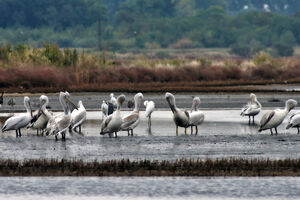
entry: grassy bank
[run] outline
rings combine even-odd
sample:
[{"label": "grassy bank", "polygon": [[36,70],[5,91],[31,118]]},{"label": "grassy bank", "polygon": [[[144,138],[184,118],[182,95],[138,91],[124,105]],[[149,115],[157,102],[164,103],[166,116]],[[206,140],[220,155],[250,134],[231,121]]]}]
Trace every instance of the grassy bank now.
[{"label": "grassy bank", "polygon": [[168,161],[151,161],[145,160],[139,161],[121,160],[119,161],[115,160],[98,162],[97,161],[91,162],[60,160],[26,160],[22,162],[11,160],[0,160],[0,176],[300,176],[300,159],[269,160],[251,159],[252,160],[244,159],[195,160],[184,160]]}]

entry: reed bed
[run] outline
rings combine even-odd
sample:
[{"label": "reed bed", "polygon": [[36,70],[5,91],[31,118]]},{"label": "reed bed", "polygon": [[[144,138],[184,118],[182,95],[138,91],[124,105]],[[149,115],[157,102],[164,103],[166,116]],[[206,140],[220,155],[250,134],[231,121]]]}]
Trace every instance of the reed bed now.
[{"label": "reed bed", "polygon": [[131,161],[127,159],[119,160],[85,162],[81,160],[26,160],[22,161],[10,160],[0,160],[0,176],[300,176],[300,159],[268,160],[270,159],[228,159],[224,158],[215,160],[208,159],[204,160],[190,160],[184,159],[173,161],[153,161],[147,160],[135,161]]}]

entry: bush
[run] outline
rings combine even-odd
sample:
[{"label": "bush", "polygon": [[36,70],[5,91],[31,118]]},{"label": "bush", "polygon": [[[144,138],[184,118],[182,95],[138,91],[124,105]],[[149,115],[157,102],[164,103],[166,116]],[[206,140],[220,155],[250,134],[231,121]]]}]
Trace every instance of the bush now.
[{"label": "bush", "polygon": [[250,47],[249,47],[245,45],[233,45],[231,48],[230,53],[243,57],[249,57],[251,55],[251,51]]},{"label": "bush", "polygon": [[278,56],[293,56],[294,52],[294,50],[292,46],[281,43],[278,43],[274,45],[274,49],[276,50]]},{"label": "bush", "polygon": [[180,40],[175,43],[170,45],[170,48],[177,49],[186,49],[193,48],[195,47],[195,43],[192,41],[188,39],[182,39]]}]

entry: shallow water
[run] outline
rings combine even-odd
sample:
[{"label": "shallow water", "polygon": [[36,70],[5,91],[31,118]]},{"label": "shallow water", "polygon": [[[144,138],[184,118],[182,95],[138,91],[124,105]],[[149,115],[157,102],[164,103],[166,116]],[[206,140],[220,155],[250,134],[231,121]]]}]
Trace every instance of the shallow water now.
[{"label": "shallow water", "polygon": [[[170,111],[157,111],[153,113],[152,129],[150,133],[147,127],[147,121],[143,116],[143,112],[141,112],[141,123],[134,131],[134,136],[127,136],[127,132],[119,132],[117,138],[110,138],[106,135],[102,136],[99,135],[101,116],[100,112],[89,112],[87,120],[82,127],[83,136],[76,133],[68,134],[65,142],[60,140],[56,141],[53,136],[45,137],[36,136],[35,130],[23,130],[23,136],[20,138],[15,138],[15,132],[11,131],[1,134],[0,139],[0,155],[2,160],[7,158],[20,160],[33,158],[36,159],[43,158],[47,159],[51,158],[58,159],[81,159],[87,161],[100,160],[125,159],[138,160],[145,159],[156,160],[195,159],[234,157],[239,158],[269,158],[273,159],[292,158],[298,158],[300,154],[300,136],[296,134],[296,129],[285,130],[286,120],[278,129],[279,135],[270,136],[270,131],[265,131],[261,133],[257,133],[258,125],[248,125],[248,119],[239,117],[239,110],[216,110],[214,111],[205,111],[205,122],[199,126],[199,131],[198,135],[190,135],[190,128],[185,136],[183,127],[179,129],[179,137],[175,133],[175,126],[172,120]],[[264,109],[258,118],[266,111]]]},{"label": "shallow water", "polygon": [[199,178],[177,177],[104,177],[100,178],[96,177],[0,177],[0,199],[80,199],[158,199],[181,199],[185,198],[192,199],[300,199],[300,178],[286,177],[257,178],[253,177],[249,178]]}]

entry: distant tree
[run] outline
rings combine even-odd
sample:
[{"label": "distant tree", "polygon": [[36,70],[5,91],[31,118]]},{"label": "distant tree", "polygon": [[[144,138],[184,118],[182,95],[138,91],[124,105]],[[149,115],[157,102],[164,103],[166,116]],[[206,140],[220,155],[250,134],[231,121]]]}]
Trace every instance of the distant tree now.
[{"label": "distant tree", "polygon": [[274,45],[274,49],[275,49],[279,57],[280,56],[293,56],[294,52],[294,51],[293,47],[286,44],[280,43],[278,43]]},{"label": "distant tree", "polygon": [[249,57],[251,55],[251,51],[250,47],[249,47],[245,45],[233,45],[230,50],[231,53],[234,54],[238,55],[242,57]]}]

